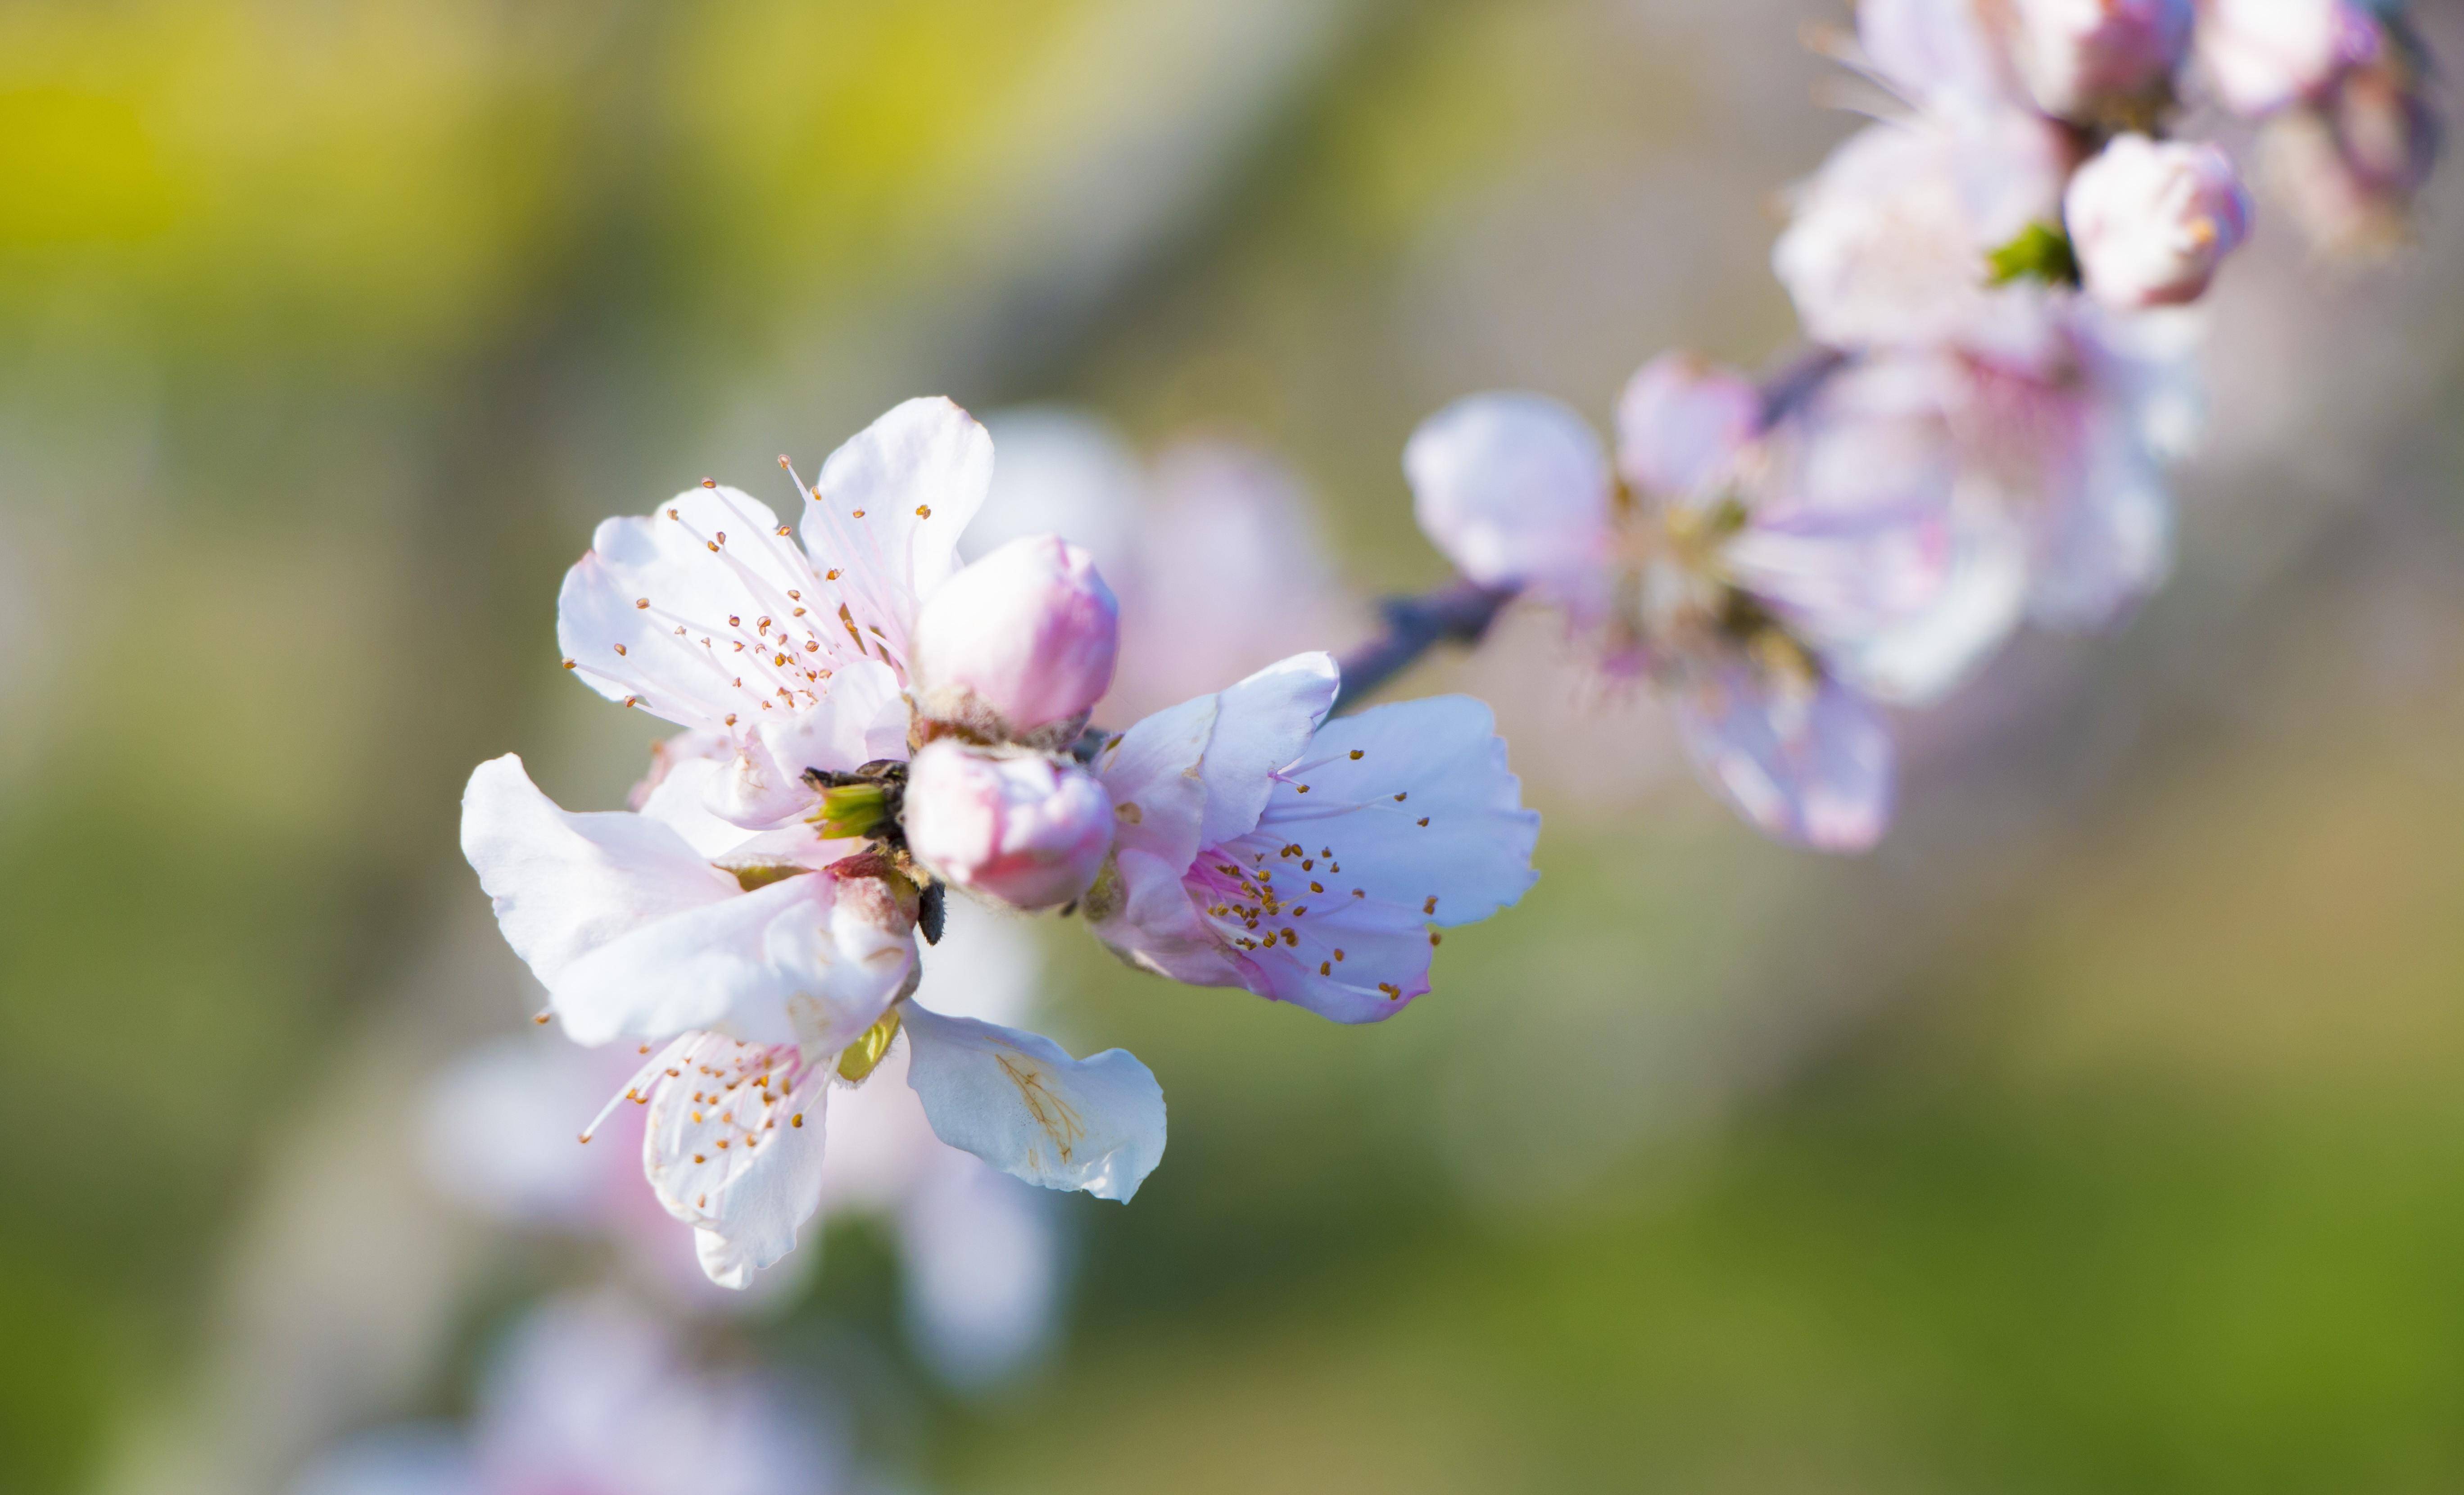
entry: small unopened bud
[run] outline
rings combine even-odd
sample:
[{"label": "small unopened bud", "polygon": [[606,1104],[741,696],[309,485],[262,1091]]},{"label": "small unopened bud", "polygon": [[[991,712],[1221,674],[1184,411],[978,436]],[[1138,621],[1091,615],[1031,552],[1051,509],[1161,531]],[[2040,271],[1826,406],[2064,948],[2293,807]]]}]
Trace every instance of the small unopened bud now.
[{"label": "small unopened bud", "polygon": [[2134,309],[2184,303],[2203,295],[2224,258],[2248,238],[2251,203],[2230,158],[2215,145],[2155,142],[2140,135],[2121,135],[2076,173],[2067,191],[2064,213],[2084,286],[2098,299],[2118,308]]},{"label": "small unopened bud", "polygon": [[2030,90],[2046,113],[2065,119],[2085,120],[2139,114],[2169,96],[2171,77],[2189,52],[2194,16],[2191,0],[2016,0],[2017,55]]},{"label": "small unopened bud", "polygon": [[1111,687],[1118,647],[1118,605],[1086,551],[1049,535],[1025,537],[1002,545],[957,573],[926,602],[915,624],[913,668],[919,707],[927,717],[966,727],[982,736],[1024,740],[1044,729],[1073,728]]},{"label": "small unopened bud", "polygon": [[1023,910],[1064,905],[1085,894],[1111,847],[1114,819],[1111,799],[1094,776],[1075,763],[1045,755],[996,755],[944,739],[925,745],[911,763],[905,797],[905,825],[910,853],[948,883]]},{"label": "small unopened bud", "polygon": [[2218,100],[2230,111],[2252,119],[2268,115],[2326,91],[2346,67],[2367,60],[2381,48],[2377,27],[2365,9],[2350,0],[2201,0],[2195,45],[2202,73]]}]

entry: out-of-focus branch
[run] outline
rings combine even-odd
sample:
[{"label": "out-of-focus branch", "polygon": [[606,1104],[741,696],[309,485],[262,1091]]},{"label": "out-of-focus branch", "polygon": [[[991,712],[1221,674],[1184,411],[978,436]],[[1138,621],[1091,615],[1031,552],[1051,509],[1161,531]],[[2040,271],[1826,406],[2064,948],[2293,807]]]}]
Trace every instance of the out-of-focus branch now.
[{"label": "out-of-focus branch", "polygon": [[1489,588],[1461,578],[1430,594],[1386,599],[1379,606],[1385,622],[1384,631],[1339,655],[1341,681],[1333,710],[1338,713],[1354,708],[1441,643],[1478,644],[1504,606],[1518,594],[1511,588]]}]

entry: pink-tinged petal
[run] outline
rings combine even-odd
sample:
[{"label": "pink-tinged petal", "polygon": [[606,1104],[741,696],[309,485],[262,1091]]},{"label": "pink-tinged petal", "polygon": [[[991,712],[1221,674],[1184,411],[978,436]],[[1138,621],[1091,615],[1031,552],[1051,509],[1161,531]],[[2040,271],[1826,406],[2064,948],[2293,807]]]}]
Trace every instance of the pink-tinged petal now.
[{"label": "pink-tinged petal", "polygon": [[848,627],[867,649],[904,669],[912,656],[912,632],[919,605],[957,570],[958,540],[982,506],[992,482],[994,454],[991,437],[973,417],[944,397],[905,401],[842,446],[825,461],[801,524],[805,544],[830,593],[847,608]]},{"label": "pink-tinged petal", "polygon": [[[1507,748],[1486,704],[1468,696],[1443,696],[1386,704],[1328,723],[1310,743],[1308,758],[1285,770],[1258,830],[1282,845],[1304,848],[1278,870],[1278,880],[1316,881],[1348,897],[1352,890],[1414,910],[1423,921],[1448,927],[1477,922],[1516,902],[1538,878],[1530,865],[1541,817],[1522,805],[1519,781],[1507,767]],[[1314,902],[1316,897],[1295,891],[1286,903]]]},{"label": "pink-tinged petal", "polygon": [[1311,651],[1271,665],[1220,693],[1213,730],[1199,768],[1206,794],[1200,830],[1200,844],[1224,842],[1255,828],[1273,789],[1272,774],[1300,758],[1331,708],[1339,688],[1339,671],[1331,654]]},{"label": "pink-tinged petal", "polygon": [[748,1043],[802,1045],[810,1053],[834,1052],[862,1034],[900,993],[914,969],[913,934],[883,915],[869,881],[842,882],[827,872],[804,873],[644,926],[572,962],[550,991],[560,1017],[575,1040],[591,1045],[622,1037],[656,1041],[702,1029]]},{"label": "pink-tinged petal", "polygon": [[1679,698],[1680,721],[1690,752],[1704,778],[1747,821],[1773,839],[1827,852],[1859,852],[1872,848],[1888,826],[1894,795],[1894,757],[1887,729],[1870,705],[1833,680],[1801,681],[1741,661],[1725,666],[1687,685]]},{"label": "pink-tinged petal", "polygon": [[568,572],[559,598],[559,642],[575,673],[599,693],[687,726],[720,733],[733,715],[747,725],[813,695],[814,676],[854,651],[827,613],[807,605],[821,595],[806,559],[768,507],[734,487],[690,489],[647,517],[611,518],[599,525],[591,549]]},{"label": "pink-tinged petal", "polygon": [[1751,381],[1685,353],[1670,353],[1656,359],[1633,375],[1619,398],[1617,414],[1618,472],[1638,491],[1674,501],[1709,496],[1708,491],[1731,475],[1741,454],[1756,435],[1761,423],[1762,395]]},{"label": "pink-tinged petal", "polygon": [[1793,298],[1808,335],[1817,342],[1854,350],[1951,345],[2019,365],[2040,363],[2052,347],[2054,299],[2038,282],[1991,287],[1987,280],[1988,255],[2035,223],[2057,223],[2067,149],[2056,126],[2030,112],[1994,108],[1873,124],[1843,143],[1798,192],[1790,225],[1773,246],[1773,270]]},{"label": "pink-tinged petal", "polygon": [[1089,899],[1089,929],[1129,965],[1186,983],[1208,986],[1246,986],[1248,967],[1226,946],[1222,935],[1201,913],[1185,880],[1191,870],[1188,861],[1165,861],[1140,851],[1123,850]]},{"label": "pink-tinged petal", "polygon": [[1912,100],[2016,100],[2022,92],[2005,48],[1989,24],[1979,0],[1860,0],[1856,12],[1858,42],[1874,73]]},{"label": "pink-tinged petal", "polygon": [[1962,512],[1951,520],[1947,572],[1928,605],[1857,635],[1824,640],[1824,658],[1850,685],[1868,697],[1895,705],[1923,706],[1939,701],[1967,681],[2004,645],[2024,617],[2029,583],[2026,537],[2007,517],[1995,512]]},{"label": "pink-tinged petal", "polygon": [[974,1020],[943,1017],[910,1002],[901,1011],[911,1051],[908,1078],[939,1139],[1030,1183],[1127,1202],[1163,1155],[1166,1131],[1165,1106],[1159,1087],[1149,1069],[1124,1050],[1111,1049],[1080,1062],[1046,1038]]},{"label": "pink-tinged petal", "polygon": [[806,769],[847,771],[877,758],[905,757],[910,712],[896,673],[878,660],[858,660],[840,666],[831,678],[817,685],[821,704],[759,715],[751,732],[740,735],[729,774],[709,783],[707,806],[715,815],[745,827],[763,827],[810,811],[817,796],[802,778]]},{"label": "pink-tinged petal", "polygon": [[2046,627],[2072,632],[2113,627],[2166,580],[2172,564],[2174,512],[2170,490],[2160,461],[2119,411],[2089,411],[2073,463],[2054,477],[2050,500],[2036,517],[2029,600],[2030,617]]},{"label": "pink-tinged petal", "polygon": [[795,1247],[797,1232],[820,1208],[827,1072],[825,1063],[803,1063],[795,1047],[741,1043],[709,1034],[672,1049],[667,1066],[676,1071],[652,1091],[643,1151],[645,1174],[668,1212],[695,1227],[698,1258],[712,1282],[738,1289]]},{"label": "pink-tinged petal", "polygon": [[1597,588],[1609,543],[1612,485],[1608,460],[1597,437],[1580,416],[1558,401],[1532,394],[1494,393],[1465,398],[1429,417],[1410,438],[1402,459],[1420,528],[1467,578],[1487,586],[1529,584],[1571,604],[1587,601]]},{"label": "pink-tinged petal", "polygon": [[1114,805],[1115,844],[1123,855],[1137,850],[1171,866],[1176,874],[1197,855],[1206,805],[1206,786],[1200,771],[1219,712],[1219,697],[1209,694],[1150,715],[1109,742],[1098,756],[1094,767]]},{"label": "pink-tinged petal", "polygon": [[575,814],[559,809],[528,778],[517,756],[509,755],[479,765],[465,790],[461,846],[491,898],[505,939],[553,995],[575,961],[638,929],[737,896],[737,880],[714,868],[671,827],[636,814],[620,812]]}]

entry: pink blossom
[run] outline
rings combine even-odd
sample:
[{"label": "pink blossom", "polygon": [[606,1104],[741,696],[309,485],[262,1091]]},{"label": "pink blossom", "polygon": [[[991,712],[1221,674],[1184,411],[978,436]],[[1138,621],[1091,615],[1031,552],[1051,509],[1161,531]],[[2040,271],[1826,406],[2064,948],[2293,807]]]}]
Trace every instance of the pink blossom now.
[{"label": "pink blossom", "polygon": [[981,738],[1004,741],[1057,735],[1056,747],[1072,738],[1112,682],[1119,643],[1118,605],[1087,552],[1050,534],[1015,539],[963,568],[922,607],[916,621],[913,672],[919,709],[929,719],[960,725]]},{"label": "pink blossom", "polygon": [[2232,160],[2221,148],[2211,144],[2153,141],[2140,134],[2118,136],[2074,175],[2066,196],[2065,219],[2087,291],[2107,304],[2126,311],[2183,303],[2203,296],[2223,259],[2245,241],[2250,231],[2251,205]]},{"label": "pink blossom", "polygon": [[2208,84],[2223,106],[2249,119],[2271,115],[2297,102],[2323,95],[2344,69],[2374,56],[2383,44],[2377,25],[2365,7],[2350,0],[2199,0],[2195,45],[2198,65]]},{"label": "pink blossom", "polygon": [[944,739],[930,743],[911,761],[905,795],[905,825],[909,846],[918,861],[949,883],[1015,908],[1032,910],[1070,903],[1086,892],[1111,846],[1113,809],[1096,778],[1074,763],[1038,753],[995,754]]},{"label": "pink blossom", "polygon": [[2320,100],[2271,120],[2264,137],[2269,181],[2317,249],[2329,253],[2365,257],[2396,247],[2410,238],[2413,199],[2428,182],[2440,149],[2443,125],[2425,95],[2413,62],[2391,47],[2371,61],[2346,70]]},{"label": "pink blossom", "polygon": [[1348,1023],[1382,1021],[1426,991],[1439,930],[1483,919],[1516,901],[1535,878],[1529,865],[1539,819],[1524,807],[1486,707],[1462,696],[1389,704],[1328,721],[1338,680],[1331,658],[1318,653],[1291,658],[1223,691],[1150,716],[1109,743],[1095,762],[1119,813],[1114,856],[1084,905],[1093,932],[1133,964],[1196,985],[1237,986]]},{"label": "pink blossom", "polygon": [[2052,116],[2079,120],[2143,113],[2167,99],[2172,75],[2188,55],[2193,21],[2192,0],[2015,0],[2016,52],[2022,73],[2037,104]]}]

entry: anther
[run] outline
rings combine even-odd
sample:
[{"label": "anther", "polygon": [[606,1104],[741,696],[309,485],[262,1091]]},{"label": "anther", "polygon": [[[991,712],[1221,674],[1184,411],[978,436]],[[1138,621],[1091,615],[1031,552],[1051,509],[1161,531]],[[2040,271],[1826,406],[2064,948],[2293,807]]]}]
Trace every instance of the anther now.
[{"label": "anther", "polygon": [[916,516],[920,518],[929,518],[931,515],[930,505],[919,505],[915,511]]},{"label": "anther", "polygon": [[636,609],[648,609],[650,605],[649,599],[645,597],[637,599],[635,604]]},{"label": "anther", "polygon": [[1359,760],[1365,756],[1364,750],[1354,749],[1348,754],[1353,760]]},{"label": "anther", "polygon": [[[700,480],[700,486],[706,489],[715,489],[716,485],[715,479],[706,476]],[[674,511],[671,510],[671,516]]]}]

